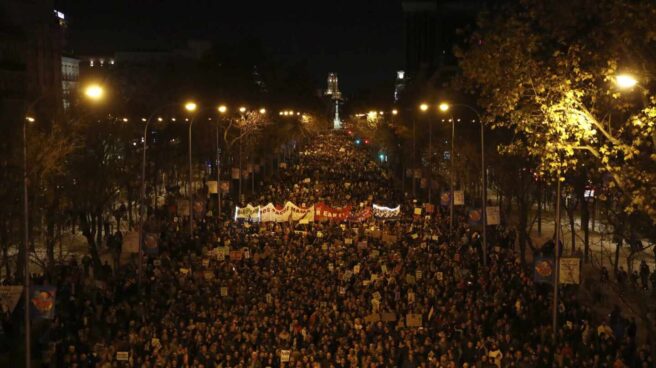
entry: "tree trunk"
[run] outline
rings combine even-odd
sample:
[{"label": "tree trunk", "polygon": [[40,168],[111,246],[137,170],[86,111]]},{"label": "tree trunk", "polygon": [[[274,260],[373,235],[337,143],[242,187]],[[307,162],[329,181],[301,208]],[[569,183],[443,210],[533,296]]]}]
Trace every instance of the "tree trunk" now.
[{"label": "tree trunk", "polygon": [[576,254],[576,239],[575,218],[575,211],[576,205],[571,205],[573,206],[568,206],[566,210],[568,217],[570,227],[571,245],[571,249],[572,255]]},{"label": "tree trunk", "polygon": [[[91,256],[93,265],[94,273],[94,277],[98,278],[102,268],[102,264],[97,247],[96,239],[94,230],[95,228],[95,216],[82,213],[80,215],[80,228],[83,234],[87,241],[89,249],[89,253]],[[88,217],[92,219],[91,223],[89,223]]]},{"label": "tree trunk", "polygon": [[527,234],[529,211],[528,205],[526,200],[518,198],[519,208],[519,237],[519,244],[521,259],[523,264],[526,264],[526,254]]},{"label": "tree trunk", "polygon": [[616,246],[615,257],[614,266],[614,270],[616,273],[619,267],[619,262],[620,250],[622,246],[623,241],[621,237],[617,240]]}]

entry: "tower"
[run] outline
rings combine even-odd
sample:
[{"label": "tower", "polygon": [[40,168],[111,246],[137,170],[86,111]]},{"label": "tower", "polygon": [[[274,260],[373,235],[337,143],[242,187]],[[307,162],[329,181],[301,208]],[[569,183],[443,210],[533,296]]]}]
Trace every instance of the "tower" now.
[{"label": "tower", "polygon": [[339,90],[338,82],[338,78],[336,73],[329,73],[327,80],[327,89],[324,94],[330,98],[334,103],[334,112],[333,129],[341,129],[341,121],[339,117],[339,104],[341,100],[341,93]]}]

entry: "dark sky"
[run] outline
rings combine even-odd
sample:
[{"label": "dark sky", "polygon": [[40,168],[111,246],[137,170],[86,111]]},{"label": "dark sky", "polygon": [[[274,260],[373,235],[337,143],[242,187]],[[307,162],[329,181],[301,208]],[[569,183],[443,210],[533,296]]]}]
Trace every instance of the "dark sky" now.
[{"label": "dark sky", "polygon": [[347,92],[394,79],[394,71],[403,67],[403,15],[399,0],[309,0],[305,1],[211,0],[101,0],[57,0],[58,6],[69,18],[69,47],[79,54],[109,53],[117,50],[156,49],[174,48],[188,38],[228,41],[249,37],[258,38],[275,59],[284,62],[306,61],[316,81],[323,81],[329,71],[339,73],[341,88]]}]

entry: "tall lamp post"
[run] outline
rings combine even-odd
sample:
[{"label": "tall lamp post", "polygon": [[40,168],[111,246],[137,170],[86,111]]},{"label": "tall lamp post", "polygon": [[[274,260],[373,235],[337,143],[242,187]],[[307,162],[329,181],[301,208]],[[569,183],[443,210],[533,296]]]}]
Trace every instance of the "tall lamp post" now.
[{"label": "tall lamp post", "polygon": [[239,108],[239,113],[240,111],[242,121],[239,125],[239,155],[238,153],[239,159],[239,170],[238,193],[238,204],[241,199],[242,189],[242,176],[243,178],[242,171],[242,136],[241,132],[243,120],[245,119],[244,115],[246,111],[246,107],[243,106]]},{"label": "tall lamp post", "polygon": [[146,168],[148,144],[148,129],[157,112],[168,105],[155,108],[151,113],[146,121],[144,128],[143,138],[142,163],[141,183],[140,204],[139,248],[138,255],[139,259],[138,268],[138,283],[141,287],[142,277],[143,246],[144,240],[145,207],[146,177]]},{"label": "tall lamp post", "polygon": [[[190,120],[188,128],[188,155],[189,177],[188,189],[189,203],[189,227],[190,235],[193,239],[193,191],[192,178],[193,180],[192,171],[192,126],[196,115],[194,114]],[[196,111],[197,107],[196,103],[192,102],[188,102],[185,104],[185,108],[188,112],[193,113]]]},{"label": "tall lamp post", "polygon": [[[23,122],[22,130],[23,158],[23,203],[24,215],[23,219],[24,231],[23,247],[24,251],[24,309],[25,345],[25,367],[31,368],[31,337],[30,300],[30,286],[31,282],[29,262],[29,198],[28,194],[29,180],[28,172],[27,141],[27,125],[36,121],[35,117],[28,115]],[[87,99],[94,101],[100,101],[104,96],[104,91],[103,87],[97,84],[91,84],[84,89],[84,94]],[[44,94],[39,97],[30,103],[27,109],[28,114],[32,113],[35,107],[47,94]]]},{"label": "tall lamp post", "polygon": [[[487,204],[487,189],[486,176],[485,153],[484,124],[478,111],[471,106],[464,104],[455,104],[451,105],[443,101],[439,106],[440,111],[445,112],[449,110],[451,106],[466,108],[474,113],[479,121],[480,127],[481,157],[481,166],[482,204],[481,208],[483,225],[482,230],[483,265],[487,266],[487,241],[486,236],[487,216],[486,212]],[[452,141],[453,143],[453,136]]]},{"label": "tall lamp post", "polygon": [[[432,124],[429,120],[428,124],[429,126],[429,144],[428,148],[429,152],[428,154],[429,158],[428,163],[429,163],[428,192],[428,203],[431,203],[432,185],[432,128]],[[429,108],[428,104],[422,103],[419,108],[422,113],[427,112]]]},{"label": "tall lamp post", "polygon": [[[217,174],[216,172],[217,188],[217,220],[220,216],[221,212],[222,199],[222,195],[220,185],[220,157],[219,132],[221,120],[220,118],[217,122],[216,137],[216,166]],[[227,112],[227,106],[221,104],[217,109],[222,118]]]}]

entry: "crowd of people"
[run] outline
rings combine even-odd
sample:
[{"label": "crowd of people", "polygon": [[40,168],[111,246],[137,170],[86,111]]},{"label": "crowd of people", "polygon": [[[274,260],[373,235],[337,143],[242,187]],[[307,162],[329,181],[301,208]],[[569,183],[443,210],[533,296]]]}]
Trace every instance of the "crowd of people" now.
[{"label": "crowd of people", "polygon": [[309,205],[321,201],[336,207],[348,205],[362,209],[373,203],[394,206],[401,203],[401,215],[394,219],[380,220],[265,223],[197,218],[192,237],[177,215],[158,211],[159,254],[147,257],[140,284],[135,265],[121,265],[105,280],[94,280],[76,264],[67,268],[58,281],[56,315],[47,338],[50,343],[50,367],[318,367],[322,368],[385,367],[651,367],[655,364],[646,347],[636,343],[637,326],[617,309],[607,318],[600,318],[577,298],[576,287],[562,287],[556,338],[551,327],[551,286],[534,283],[532,269],[524,264],[514,250],[514,236],[502,227],[489,230],[488,265],[483,267],[481,241],[476,228],[469,226],[464,215],[455,218],[453,233],[449,229],[448,210],[437,207],[435,213],[415,215],[416,200],[394,190],[383,169],[362,149],[338,132],[320,135],[313,144],[300,150],[293,161],[262,187],[261,192],[249,199],[255,204],[294,202]]}]

